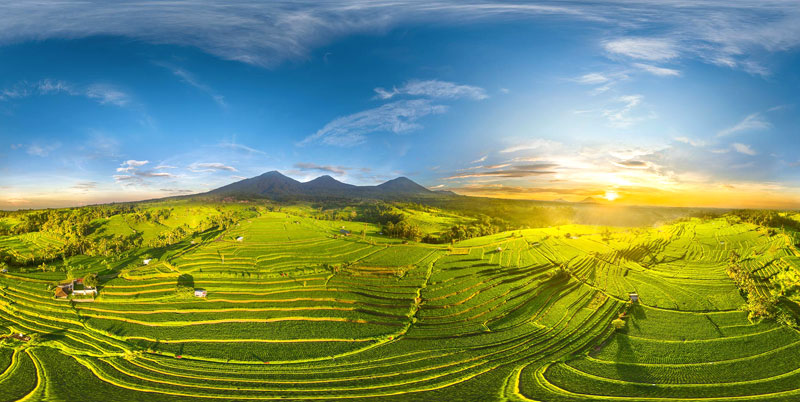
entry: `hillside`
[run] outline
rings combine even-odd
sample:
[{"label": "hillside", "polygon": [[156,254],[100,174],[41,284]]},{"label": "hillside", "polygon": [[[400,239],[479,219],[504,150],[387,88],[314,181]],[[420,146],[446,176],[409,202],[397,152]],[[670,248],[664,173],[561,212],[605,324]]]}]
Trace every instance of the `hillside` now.
[{"label": "hillside", "polygon": [[[353,399],[398,401],[463,400],[514,400],[571,401],[579,399],[639,400],[649,398],[792,400],[800,396],[800,333],[773,320],[748,320],[743,294],[726,272],[732,260],[753,276],[754,292],[770,293],[772,276],[800,270],[797,238],[731,219],[693,220],[647,229],[571,225],[506,232],[444,245],[407,243],[380,235],[380,226],[358,222],[321,220],[296,214],[228,205],[207,208],[224,217],[235,207],[245,214],[235,222],[191,236],[164,247],[138,249],[111,257],[80,255],[40,267],[11,267],[0,279],[0,358],[2,400],[15,400],[27,394],[36,400],[51,399],[75,389],[93,390],[80,400],[172,400]],[[53,297],[52,283],[64,280],[67,269],[78,278],[95,271],[101,277],[98,297],[73,296],[74,303]],[[39,233],[0,237],[0,248],[16,253],[33,252],[58,238]],[[183,220],[182,208],[198,207],[176,205],[169,219]],[[17,332],[33,338],[27,342],[9,336]],[[638,303],[628,303],[630,291],[639,294]],[[206,290],[206,297],[193,297],[196,289]],[[622,315],[622,329],[612,325]]]}]

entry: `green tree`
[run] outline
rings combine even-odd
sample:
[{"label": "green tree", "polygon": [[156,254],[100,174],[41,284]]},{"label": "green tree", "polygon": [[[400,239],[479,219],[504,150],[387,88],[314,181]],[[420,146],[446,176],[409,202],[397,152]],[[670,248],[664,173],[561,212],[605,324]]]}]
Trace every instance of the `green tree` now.
[{"label": "green tree", "polygon": [[96,274],[94,273],[89,273],[91,274],[87,274],[83,279],[83,282],[84,286],[89,287],[93,287],[91,288],[97,287],[98,283],[98,278]]}]

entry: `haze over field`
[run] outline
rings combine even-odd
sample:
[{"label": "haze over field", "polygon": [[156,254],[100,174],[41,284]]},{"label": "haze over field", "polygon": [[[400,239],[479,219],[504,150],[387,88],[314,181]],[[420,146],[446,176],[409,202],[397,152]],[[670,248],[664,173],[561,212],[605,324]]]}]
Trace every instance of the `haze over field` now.
[{"label": "haze over field", "polygon": [[431,190],[450,190],[459,194],[520,199],[580,201],[589,198],[615,204],[678,206],[800,208],[800,144],[797,94],[800,87],[800,5],[795,1],[673,1],[623,0],[607,2],[572,1],[510,2],[250,2],[95,3],[29,2],[0,4],[0,209],[25,209],[148,199],[199,193],[276,169],[302,182],[324,174],[355,185],[375,185],[399,176],[409,177]]}]

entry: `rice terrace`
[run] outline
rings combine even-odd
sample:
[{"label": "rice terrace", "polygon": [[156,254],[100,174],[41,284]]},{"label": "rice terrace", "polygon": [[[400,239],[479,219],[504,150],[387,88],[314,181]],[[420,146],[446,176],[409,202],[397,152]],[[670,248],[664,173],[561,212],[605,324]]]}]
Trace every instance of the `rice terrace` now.
[{"label": "rice terrace", "polygon": [[253,401],[458,402],[800,402],[800,1],[796,0],[256,0],[100,1],[0,1],[0,402],[249,402]]},{"label": "rice terrace", "polygon": [[[672,398],[698,400],[792,400],[800,397],[800,336],[796,323],[800,262],[796,231],[766,226],[774,221],[799,227],[798,215],[736,212],[642,228],[566,224],[548,227],[504,231],[435,245],[388,235],[386,225],[330,218],[341,214],[303,204],[283,205],[266,202],[226,203],[168,201],[142,204],[6,214],[2,250],[5,268],[0,279],[0,323],[5,334],[2,344],[2,400],[56,400],[77,388],[95,390],[80,400],[179,400],[183,398],[237,400],[299,399],[304,400],[370,399],[393,400],[663,400]],[[64,284],[93,282],[98,294],[58,296]],[[419,215],[418,206],[385,207],[401,216]],[[353,209],[362,213],[374,208],[367,204]],[[58,228],[57,222],[76,223]]]}]

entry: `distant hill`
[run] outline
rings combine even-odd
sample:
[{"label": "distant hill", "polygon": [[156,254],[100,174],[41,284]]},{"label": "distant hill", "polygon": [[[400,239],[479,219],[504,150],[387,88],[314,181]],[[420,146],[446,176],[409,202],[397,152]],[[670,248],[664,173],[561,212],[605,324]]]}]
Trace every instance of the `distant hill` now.
[{"label": "distant hill", "polygon": [[554,200],[552,201],[555,202],[566,203],[570,201],[568,201],[562,198],[559,198]]},{"label": "distant hill", "polygon": [[588,204],[599,204],[599,202],[595,199],[591,197],[588,197],[581,201],[581,203]]},{"label": "distant hill", "polygon": [[308,182],[300,182],[284,175],[277,171],[271,171],[256,177],[246,179],[221,187],[197,196],[232,197],[263,197],[277,200],[300,199],[338,198],[387,199],[401,199],[450,197],[455,195],[448,192],[434,192],[405,177],[399,177],[375,186],[358,186],[341,182],[328,175],[321,176]]}]

